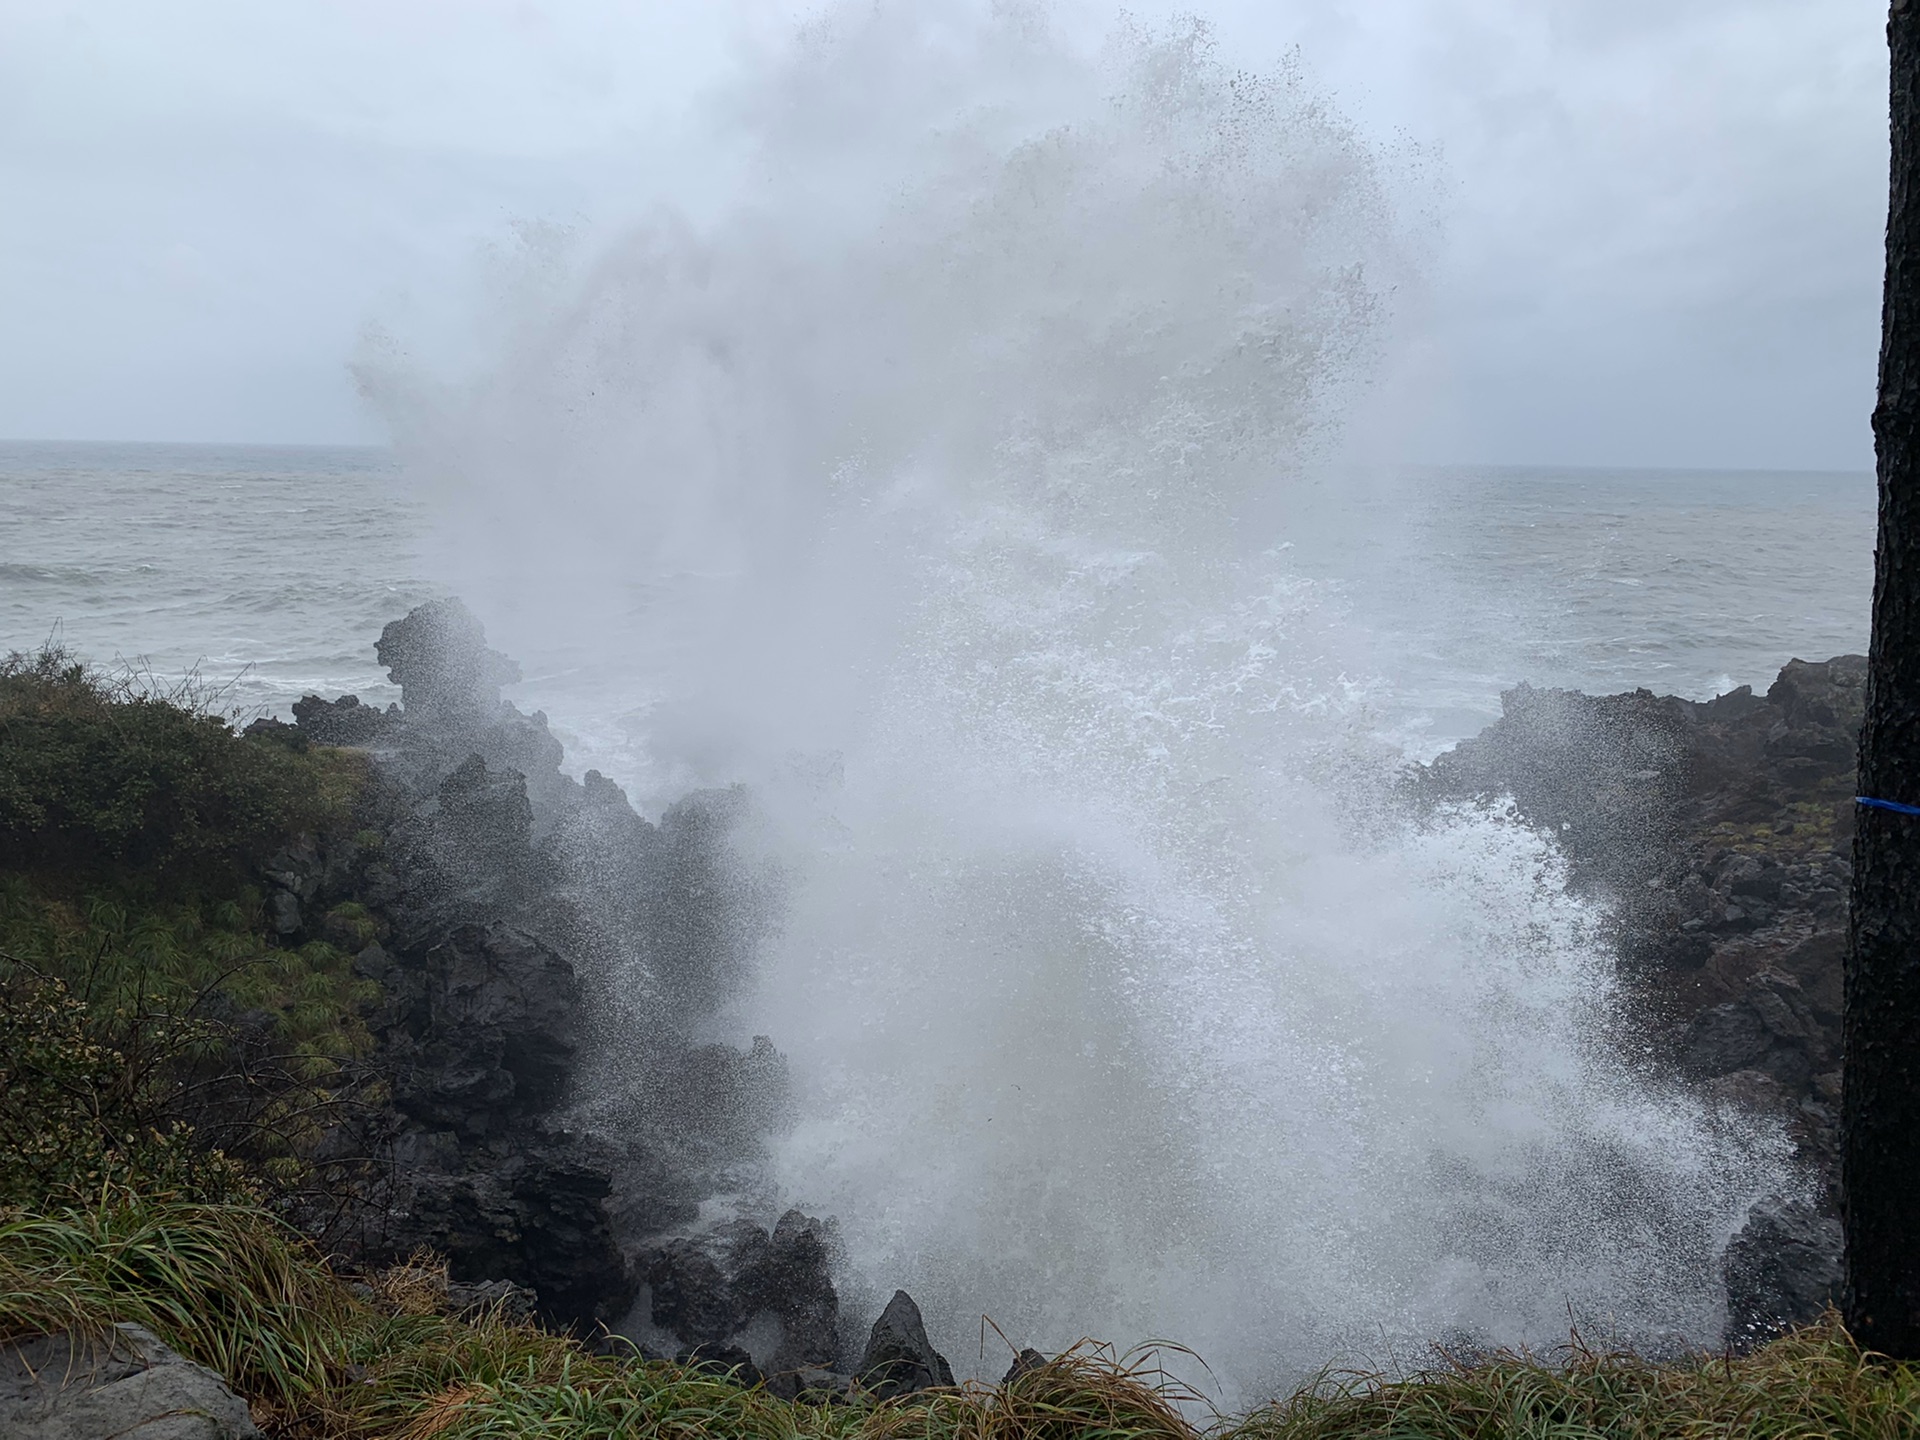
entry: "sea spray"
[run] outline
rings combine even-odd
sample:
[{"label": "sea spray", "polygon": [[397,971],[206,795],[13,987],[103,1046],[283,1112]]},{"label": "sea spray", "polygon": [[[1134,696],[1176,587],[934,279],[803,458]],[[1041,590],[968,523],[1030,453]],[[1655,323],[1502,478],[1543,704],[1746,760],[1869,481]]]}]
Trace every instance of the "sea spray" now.
[{"label": "sea spray", "polygon": [[1727,1131],[1698,1106],[1635,1075],[1614,1049],[1611,963],[1550,842],[1499,810],[1406,817],[1389,802],[1395,765],[1346,658],[1367,621],[1297,567],[1286,543],[1352,387],[1366,378],[1397,269],[1391,200],[1369,151],[1294,68],[1256,76],[1223,65],[1198,24],[1159,36],[1124,29],[1097,60],[1081,58],[1028,9],[865,4],[832,12],[728,112],[751,157],[739,205],[708,226],[663,218],[613,248],[468,393],[404,411],[413,465],[449,492],[457,575],[511,649],[537,654],[542,631],[595,642],[642,750],[623,776],[655,808],[692,785],[747,781],[754,818],[738,832],[743,872],[777,877],[781,903],[750,976],[719,1009],[722,1035],[770,1034],[790,1058],[796,1112],[752,1192],[839,1218],[847,1309],[866,1314],[904,1284],[961,1370],[997,1371],[976,1349],[983,1314],[1021,1346],[1166,1336],[1196,1348],[1239,1400],[1347,1355],[1446,1337],[1547,1344],[1574,1318],[1643,1340],[1718,1334],[1717,1255],[1751,1197],[1777,1182],[1778,1142]]}]

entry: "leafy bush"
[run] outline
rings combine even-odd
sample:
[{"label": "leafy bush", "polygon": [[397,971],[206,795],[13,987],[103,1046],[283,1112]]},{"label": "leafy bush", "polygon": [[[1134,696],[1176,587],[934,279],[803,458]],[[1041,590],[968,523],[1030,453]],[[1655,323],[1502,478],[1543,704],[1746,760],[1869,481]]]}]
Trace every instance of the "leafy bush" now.
[{"label": "leafy bush", "polygon": [[145,878],[157,883],[232,881],[294,834],[343,825],[365,774],[363,758],[351,751],[297,748],[235,734],[224,718],[197,707],[190,688],[166,692],[92,669],[55,646],[0,661],[0,868],[41,872]]},{"label": "leafy bush", "polygon": [[[300,972],[308,998],[294,1000],[283,1012],[245,1011],[243,1024],[210,1012],[233,1010],[232,996],[210,988],[198,990],[122,964],[93,966],[86,987],[0,952],[0,1204],[43,1210],[116,1185],[204,1200],[292,1198],[317,1184],[310,1156],[325,1130],[380,1093],[345,1050],[370,1044],[351,1009],[343,1014],[311,999],[314,990],[335,994],[334,977],[311,969],[302,951],[270,952],[258,962],[279,977]],[[326,1043],[317,1045],[306,1029],[319,1030]]]},{"label": "leafy bush", "polygon": [[[264,861],[305,834],[344,834],[367,776],[363,755],[236,734],[190,683],[169,691],[129,676],[113,680],[51,647],[0,661],[0,1148],[0,1203],[44,1205],[106,1183],[134,1183],[210,1198],[238,1193],[237,1164],[281,1192],[307,1183],[303,1154],[363,1082],[354,1065],[373,1045],[358,1011],[379,989],[354,975],[348,955],[319,940],[288,949],[269,940],[256,873]],[[342,917],[348,931],[365,916]]]},{"label": "leafy bush", "polygon": [[114,1183],[209,1199],[305,1192],[316,1180],[308,1159],[323,1131],[380,1094],[359,1060],[373,1045],[355,1007],[378,988],[352,974],[350,958],[318,942],[292,950],[269,950],[241,931],[200,934],[183,918],[170,927],[151,914],[129,921],[114,905],[95,905],[90,922],[36,896],[18,877],[0,877],[0,934],[12,949],[0,952],[0,1203],[43,1208]]},{"label": "leafy bush", "polygon": [[139,1032],[149,1055],[128,1055],[100,1033],[86,1005],[57,980],[9,960],[0,960],[0,1167],[0,1204],[43,1205],[51,1199],[97,1193],[102,1186],[137,1184],[153,1192],[236,1199],[249,1193],[238,1168],[224,1156],[195,1145],[190,1130],[168,1113],[179,1086],[153,1063],[156,1049],[164,1062],[204,1041],[193,1025],[148,1024]]}]

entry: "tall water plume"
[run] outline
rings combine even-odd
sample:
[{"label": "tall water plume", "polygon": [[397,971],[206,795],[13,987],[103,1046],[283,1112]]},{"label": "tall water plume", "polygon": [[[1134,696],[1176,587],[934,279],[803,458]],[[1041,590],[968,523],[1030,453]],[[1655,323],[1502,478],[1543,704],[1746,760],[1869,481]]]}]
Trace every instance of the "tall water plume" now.
[{"label": "tall water plume", "polygon": [[1344,659],[1365,622],[1298,574],[1285,547],[1307,475],[1375,354],[1396,260],[1390,197],[1366,148],[1293,69],[1251,76],[1222,65],[1197,25],[1162,36],[1129,31],[1084,59],[1027,9],[885,4],[830,14],[724,112],[743,162],[740,199],[704,225],[664,215],[611,249],[472,389],[401,408],[416,467],[452,489],[465,588],[521,654],[587,635],[610,671],[605,702],[639,705],[635,750],[607,764],[653,805],[694,784],[747,780],[756,799],[741,861],[779,874],[785,908],[721,1028],[770,1034],[791,1059],[799,1119],[775,1141],[769,1185],[782,1200],[838,1216],[854,1306],[906,1285],[964,1370],[984,1313],[1020,1345],[1168,1336],[1197,1348],[1244,1396],[1348,1351],[1448,1335],[1551,1342],[1573,1312],[1639,1335],[1714,1336],[1716,1253],[1778,1156],[1632,1074],[1610,1048],[1611,966],[1549,843],[1504,814],[1464,810],[1415,824],[1386,802],[1396,756],[1370,735],[1366,686]]}]

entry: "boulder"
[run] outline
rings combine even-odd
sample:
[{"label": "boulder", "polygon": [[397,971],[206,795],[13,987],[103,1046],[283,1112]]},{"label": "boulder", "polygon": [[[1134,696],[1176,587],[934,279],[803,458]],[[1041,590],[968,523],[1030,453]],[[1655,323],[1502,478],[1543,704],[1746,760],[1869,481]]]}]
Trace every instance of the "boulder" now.
[{"label": "boulder", "polygon": [[331,703],[316,695],[308,694],[293,704],[294,723],[301,735],[314,743],[339,746],[365,746],[378,739],[400,720],[397,706],[384,711],[362,704],[356,695],[348,694]]},{"label": "boulder", "polygon": [[451,599],[418,606],[404,618],[387,624],[375,646],[377,660],[388,669],[390,679],[402,688],[402,709],[410,719],[433,714],[464,714],[498,705],[500,687],[521,679],[519,666],[506,656],[486,646],[483,626],[459,600]]},{"label": "boulder", "polygon": [[878,1399],[891,1399],[938,1387],[952,1387],[956,1382],[947,1360],[931,1347],[918,1306],[905,1291],[897,1290],[875,1324],[855,1375],[864,1389]]},{"label": "boulder", "polygon": [[61,1334],[14,1341],[0,1347],[0,1440],[262,1440],[246,1406],[217,1374],[178,1355],[141,1326],[122,1323],[103,1335]]},{"label": "boulder", "polygon": [[1011,1384],[1025,1375],[1042,1369],[1049,1363],[1047,1357],[1031,1347],[1020,1350],[1003,1376],[1001,1382],[1003,1386]]},{"label": "boulder", "polygon": [[852,1377],[837,1372],[815,1367],[804,1368],[773,1375],[766,1382],[768,1392],[778,1398],[803,1403],[822,1404],[849,1403],[853,1398],[855,1383]]},{"label": "boulder", "polygon": [[496,1316],[514,1323],[531,1323],[538,1313],[538,1297],[531,1289],[508,1280],[491,1280],[470,1282],[450,1281],[446,1287],[445,1309],[455,1315],[474,1317],[485,1315]]},{"label": "boulder", "polygon": [[656,1248],[647,1259],[645,1275],[650,1290],[652,1323],[690,1347],[719,1347],[744,1328],[752,1318],[742,1280],[761,1265],[768,1245],[768,1233],[744,1220],[716,1226],[698,1235],[672,1240]]},{"label": "boulder", "polygon": [[752,1388],[763,1384],[764,1378],[747,1349],[736,1345],[697,1346],[674,1356],[675,1363],[728,1381],[743,1388]]},{"label": "boulder", "polygon": [[833,1366],[837,1357],[838,1300],[830,1275],[831,1243],[825,1224],[792,1209],[783,1215],[771,1232],[744,1219],[725,1222],[657,1246],[644,1260],[652,1323],[689,1347],[710,1349],[732,1343],[764,1316],[778,1324],[778,1340],[765,1368],[775,1374]]},{"label": "boulder", "polygon": [[395,1147],[395,1178],[389,1202],[387,1248],[401,1253],[422,1247],[447,1257],[456,1281],[506,1280],[535,1292],[540,1316],[552,1324],[581,1331],[619,1319],[631,1306],[638,1285],[613,1238],[608,1214],[612,1161],[595,1143],[571,1135],[518,1131],[488,1143],[464,1144],[444,1132],[408,1135]]},{"label": "boulder", "polygon": [[759,1305],[779,1318],[782,1339],[771,1363],[774,1370],[833,1367],[838,1355],[838,1297],[831,1278],[833,1246],[827,1223],[789,1209],[776,1224],[761,1272],[754,1280]]},{"label": "boulder", "polygon": [[1775,1197],[1757,1204],[1725,1253],[1722,1267],[1728,1300],[1727,1343],[1742,1350],[1764,1342],[1788,1327],[1816,1320],[1828,1305],[1840,1303],[1844,1278],[1844,1240],[1839,1219],[1804,1200]]},{"label": "boulder", "polygon": [[451,867],[477,878],[510,869],[528,849],[534,820],[524,774],[514,770],[490,770],[484,758],[474,751],[440,782],[434,829],[435,844]]},{"label": "boulder", "polygon": [[298,898],[294,894],[284,891],[277,891],[269,898],[268,913],[276,934],[283,938],[296,934],[302,930],[304,922]]},{"label": "boulder", "polygon": [[379,978],[388,992],[384,1010],[375,1017],[393,1067],[395,1102],[403,1113],[417,1120],[478,1138],[498,1131],[507,1120],[548,1109],[561,1099],[578,1047],[580,994],[572,966],[549,946],[512,926],[460,926],[423,956],[389,958]]}]

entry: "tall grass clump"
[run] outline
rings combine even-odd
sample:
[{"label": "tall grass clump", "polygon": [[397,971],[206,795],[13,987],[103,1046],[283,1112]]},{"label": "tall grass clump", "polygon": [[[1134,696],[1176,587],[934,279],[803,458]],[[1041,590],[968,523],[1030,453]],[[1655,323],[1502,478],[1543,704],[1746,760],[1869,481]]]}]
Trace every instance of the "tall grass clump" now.
[{"label": "tall grass clump", "polygon": [[1362,1437],[1402,1440],[1817,1440],[1911,1440],[1920,1434],[1920,1369],[1862,1353],[1831,1311],[1821,1320],[1748,1355],[1699,1356],[1675,1362],[1655,1362],[1630,1353],[1591,1348],[1577,1337],[1555,1360],[1509,1353],[1472,1363],[1447,1363],[1407,1380],[1391,1383],[1371,1374],[1336,1374],[1232,1426],[1233,1440],[1358,1440]]},{"label": "tall grass clump", "polygon": [[1212,1420],[1160,1372],[1085,1344],[1000,1386],[969,1385],[885,1402],[793,1403],[708,1373],[588,1348],[494,1312],[461,1316],[425,1310],[413,1274],[353,1287],[336,1276],[308,1241],[257,1206],[202,1204],[109,1191],[96,1203],[47,1214],[0,1215],[0,1338],[131,1320],[230,1379],[271,1433],[296,1440],[721,1440],[1510,1440],[1906,1440],[1920,1433],[1920,1370],[1862,1354],[1833,1315],[1748,1356],[1701,1356],[1667,1364],[1575,1344],[1553,1360],[1509,1353],[1395,1380],[1374,1374],[1334,1375],[1239,1420]]},{"label": "tall grass clump", "polygon": [[1055,1440],[1192,1440],[1194,1432],[1144,1374],[1091,1349],[1076,1350],[1002,1388],[974,1386],[887,1402],[790,1402],[708,1372],[621,1354],[594,1354],[577,1341],[489,1312],[462,1316],[421,1312],[409,1285],[374,1282],[353,1288],[335,1275],[309,1241],[265,1211],[249,1205],[210,1205],[109,1190],[95,1203],[48,1214],[0,1213],[0,1338],[137,1321],[189,1357],[223,1374],[274,1433],[314,1440],[480,1440],[484,1437],[640,1437],[855,1440]]},{"label": "tall grass clump", "polygon": [[322,1400],[331,1386],[336,1352],[353,1311],[352,1297],[338,1282],[306,1239],[267,1212],[249,1205],[197,1203],[107,1189],[94,1205],[50,1213],[0,1212],[0,1333],[10,1336],[74,1329],[96,1330],[123,1320],[140,1323],[183,1353],[219,1372],[244,1394],[293,1410]]}]

